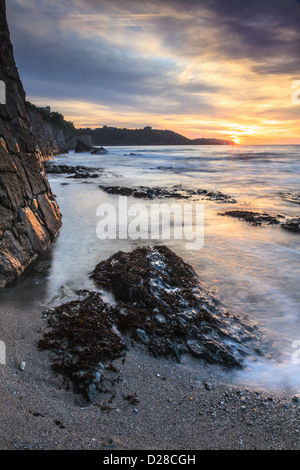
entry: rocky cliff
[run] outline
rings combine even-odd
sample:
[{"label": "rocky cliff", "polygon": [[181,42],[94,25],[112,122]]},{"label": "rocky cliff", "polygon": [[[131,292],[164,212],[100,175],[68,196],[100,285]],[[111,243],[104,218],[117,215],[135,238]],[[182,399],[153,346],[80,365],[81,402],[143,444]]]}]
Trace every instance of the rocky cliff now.
[{"label": "rocky cliff", "polygon": [[28,111],[37,146],[37,148],[40,154],[40,158],[43,160],[47,160],[61,153],[56,137],[53,131],[51,124],[44,120],[40,114],[30,111]]},{"label": "rocky cliff", "polygon": [[0,288],[15,279],[34,259],[48,247],[61,226],[61,215],[45,174],[42,164],[42,156],[32,128],[30,119],[26,110],[24,90],[15,64],[6,17],[5,0],[0,0],[0,80],[6,84],[6,104],[0,104]]},{"label": "rocky cliff", "polygon": [[47,160],[52,158],[56,155],[63,154],[67,154],[70,150],[75,150],[79,143],[87,144],[89,147],[93,147],[92,138],[88,135],[80,134],[71,122],[66,121],[62,115],[56,112],[52,113],[50,112],[50,107],[47,107],[49,111],[45,113],[45,108],[40,108],[27,101],[26,104],[27,112],[30,118],[33,132],[38,148],[41,160]]}]

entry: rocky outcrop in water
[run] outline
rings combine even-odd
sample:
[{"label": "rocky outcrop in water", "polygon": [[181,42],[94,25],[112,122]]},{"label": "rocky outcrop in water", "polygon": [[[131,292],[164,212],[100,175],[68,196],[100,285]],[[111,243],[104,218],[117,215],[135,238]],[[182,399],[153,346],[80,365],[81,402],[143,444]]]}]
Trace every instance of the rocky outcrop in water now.
[{"label": "rocky outcrop in water", "polygon": [[193,190],[184,188],[180,185],[174,186],[170,188],[154,187],[148,187],[142,186],[133,188],[120,186],[107,186],[101,185],[99,188],[109,194],[113,194],[126,196],[130,196],[136,198],[149,199],[164,198],[187,199],[193,196],[200,197],[198,199],[235,204],[237,201],[230,196],[218,191],[210,191],[203,189]]},{"label": "rocky outcrop in water", "polygon": [[93,148],[93,150],[91,152],[92,155],[105,155],[109,153],[108,150],[102,147],[98,147],[100,148]]},{"label": "rocky outcrop in water", "polygon": [[136,343],[143,345],[154,357],[171,356],[180,362],[182,354],[189,354],[208,363],[218,364],[227,368],[242,367],[244,358],[255,351],[260,353],[254,327],[232,315],[227,311],[210,291],[202,286],[194,270],[179,257],[165,246],[139,248],[130,253],[119,252],[97,265],[91,276],[98,288],[110,291],[115,296],[116,304],[108,304],[103,301],[100,294],[86,291],[84,298],[67,303],[50,311],[45,312],[52,330],[46,333],[39,343],[41,349],[54,351],[53,369],[73,382],[74,390],[85,395],[88,399],[92,399],[101,384],[101,379],[112,366],[110,361],[124,354],[125,348]]},{"label": "rocky outcrop in water", "polygon": [[102,168],[89,167],[83,166],[60,165],[56,165],[51,162],[45,162],[44,165],[47,174],[60,175],[71,175],[68,177],[78,179],[84,178],[82,179],[91,178],[98,178],[99,174],[103,172]]},{"label": "rocky outcrop in water", "polygon": [[6,84],[6,104],[0,104],[0,288],[15,279],[37,256],[47,248],[60,228],[61,222],[61,215],[45,174],[41,161],[44,157],[35,138],[30,119],[27,112],[25,102],[25,93],[15,64],[6,17],[5,1],[1,0],[0,5],[0,80]]},{"label": "rocky outcrop in water", "polygon": [[82,153],[86,152],[90,153],[94,148],[93,147],[92,141],[90,136],[83,136],[82,138],[77,141],[77,144],[75,149],[75,153]]},{"label": "rocky outcrop in water", "polygon": [[300,217],[295,217],[297,218],[291,218],[280,224],[281,228],[290,232],[296,233],[300,233]]},{"label": "rocky outcrop in water", "polygon": [[280,218],[285,218],[282,216],[277,217],[273,216],[272,216],[266,213],[262,213],[249,211],[240,210],[237,210],[233,211],[227,211],[224,213],[219,215],[221,215],[228,216],[239,219],[244,220],[252,224],[253,225],[260,226],[264,224],[271,225],[279,225],[280,223],[279,217]]},{"label": "rocky outcrop in water", "polygon": [[78,137],[77,144],[75,149],[75,153],[89,153],[92,155],[104,155],[109,153],[107,150],[102,147],[94,147],[90,136],[81,135],[79,136]]},{"label": "rocky outcrop in water", "polygon": [[278,225],[283,229],[292,232],[296,233],[300,233],[300,217],[291,218],[287,218],[281,215],[276,215],[276,216],[265,213],[254,212],[250,211],[237,210],[235,211],[229,211],[218,214],[224,216],[228,216],[243,220],[251,224],[256,226],[269,225]]},{"label": "rocky outcrop in water", "polygon": [[281,197],[289,202],[297,204],[300,204],[300,194],[293,193],[289,192],[284,192],[286,193],[280,193],[280,195]]}]

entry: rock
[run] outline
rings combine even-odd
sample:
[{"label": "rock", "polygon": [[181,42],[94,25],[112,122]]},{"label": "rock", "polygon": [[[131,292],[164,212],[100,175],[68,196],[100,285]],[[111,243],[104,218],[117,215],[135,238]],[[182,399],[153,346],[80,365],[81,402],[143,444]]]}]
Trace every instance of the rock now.
[{"label": "rock", "polygon": [[296,394],[298,395],[294,395],[292,398],[292,400],[296,403],[300,403],[300,394]]},{"label": "rock", "polygon": [[19,366],[19,369],[22,371],[24,371],[26,366],[26,362],[24,361],[22,361]]},{"label": "rock", "polygon": [[300,233],[300,217],[298,217],[296,218],[290,219],[283,223],[281,223],[281,228],[288,231],[296,233]]},{"label": "rock", "polygon": [[203,199],[209,200],[213,201],[222,202],[233,204],[237,203],[237,201],[230,196],[223,193],[219,191],[211,191],[209,192],[205,190],[199,189],[196,193],[203,196],[202,200]]},{"label": "rock", "polygon": [[78,141],[75,149],[75,153],[83,153],[87,152],[89,153],[93,150],[93,146],[90,145],[85,143],[86,142]]},{"label": "rock", "polygon": [[228,216],[244,220],[256,226],[264,224],[273,225],[278,225],[281,223],[278,219],[278,217],[272,216],[266,213],[260,213],[256,212],[239,210],[234,210],[236,211],[228,211],[222,214],[218,214],[221,215]]},{"label": "rock", "polygon": [[99,294],[91,292],[84,300],[75,300],[52,310],[49,319],[56,318],[52,325],[52,330],[46,333],[38,344],[40,350],[51,350],[56,355],[52,365],[53,370],[62,374],[65,378],[73,383],[74,392],[82,394],[88,401],[92,401],[98,392],[102,377],[108,370],[110,361],[123,355],[126,347],[124,342],[114,331],[114,308],[104,303]]},{"label": "rock", "polygon": [[147,344],[150,340],[145,331],[140,329],[137,329],[136,332],[137,337],[144,343]]},{"label": "rock", "polygon": [[101,147],[101,149],[100,149],[93,147],[91,136],[87,135],[78,135],[77,138],[77,144],[75,148],[75,153],[81,153],[86,152],[91,153],[95,151],[103,149],[103,151],[106,150]]},{"label": "rock", "polygon": [[61,165],[56,165],[50,162],[45,162],[44,167],[47,174],[63,175],[66,174],[71,175],[70,178],[78,179],[95,178],[99,178],[99,172],[103,172],[103,169],[99,168],[81,166]]},{"label": "rock", "polygon": [[80,144],[86,145],[88,147],[94,148],[93,145],[91,136],[82,134],[78,134],[80,135],[77,135],[77,142]]},{"label": "rock", "polygon": [[206,389],[207,390],[209,391],[213,389],[213,385],[209,382],[205,382],[204,385]]},{"label": "rock", "polygon": [[249,211],[243,211],[237,210],[235,211],[227,211],[218,215],[224,216],[228,216],[244,220],[254,225],[259,226],[266,224],[267,225],[275,225],[279,226],[283,229],[291,232],[298,233],[300,232],[300,217],[293,218],[287,219],[284,221],[280,220],[286,218],[279,214],[275,216],[270,215],[266,213],[261,213]]},{"label": "rock", "polygon": [[[6,104],[0,104],[0,287],[4,287],[8,283],[16,279],[37,256],[49,246],[61,226],[61,215],[45,174],[42,164],[45,155],[39,147],[30,118],[27,112],[25,94],[15,63],[6,17],[5,1],[1,1],[0,6],[0,29],[1,33],[0,52],[0,79],[6,83]],[[51,129],[44,129],[45,133],[42,137],[48,145],[46,134]]]},{"label": "rock", "polygon": [[55,126],[52,126],[54,136],[57,143],[59,149],[59,153],[63,154],[67,154],[69,151],[69,147],[65,139],[65,135],[62,128],[59,128]]},{"label": "rock", "polygon": [[187,340],[187,345],[188,349],[192,355],[198,358],[200,358],[204,356],[204,347],[197,341],[192,339],[188,339],[190,340]]},{"label": "rock", "polygon": [[231,198],[231,197],[220,192],[209,192],[205,190],[197,190],[197,191],[185,188],[180,185],[174,186],[170,188],[152,187],[153,188],[143,186],[131,188],[119,186],[102,186],[104,185],[98,187],[109,194],[116,194],[135,197],[136,198],[151,199],[160,198],[164,198],[187,199],[193,196],[201,195],[203,199],[229,203],[236,203],[237,201]]},{"label": "rock", "polygon": [[143,187],[131,188],[119,186],[110,187],[104,186],[100,186],[100,189],[110,194],[115,194],[135,197],[136,198],[150,199],[161,198],[167,198],[186,199],[190,196],[183,191],[180,191],[176,189],[166,189],[157,187],[151,188],[147,187]]},{"label": "rock", "polygon": [[72,150],[76,149],[78,143],[93,148],[91,137],[84,134],[78,134],[74,127],[70,126],[68,122],[63,119],[65,118],[61,115],[55,118],[51,113],[50,106],[48,111],[45,109],[37,107],[29,102],[26,102],[26,108],[30,118],[32,128],[40,155],[41,159],[47,160],[55,155],[65,154]]},{"label": "rock", "polygon": [[[247,325],[242,325],[237,319],[230,317],[235,326],[237,335],[232,335],[228,312],[221,307],[213,295],[200,285],[198,278],[194,270],[173,252],[164,246],[138,248],[130,253],[119,252],[107,260],[98,264],[91,276],[97,286],[112,292],[118,303],[118,307],[123,312],[118,315],[117,326],[121,333],[128,333],[145,344],[153,355],[172,355],[178,360],[181,354],[188,352],[209,362],[222,364],[230,367],[241,366],[242,360],[241,347],[246,335],[252,337]],[[230,338],[231,346],[222,339],[226,337]],[[158,316],[166,320],[162,322],[157,320]]]},{"label": "rock", "polygon": [[38,149],[43,159],[46,160],[60,154],[60,148],[53,131],[51,124],[43,119],[41,115],[29,109],[28,113],[31,120],[31,123]]},{"label": "rock", "polygon": [[93,155],[104,155],[110,153],[105,148],[101,147],[99,148],[93,148],[95,149],[91,151],[92,156]]},{"label": "rock", "polygon": [[[54,371],[62,374],[73,383],[74,391],[80,393],[90,400],[99,392],[102,379],[109,371],[115,371],[110,361],[123,355],[129,338],[132,344],[141,343],[154,357],[171,356],[179,362],[183,354],[189,353],[209,363],[219,364],[227,368],[242,367],[245,354],[250,354],[257,345],[258,337],[253,335],[252,328],[229,313],[213,295],[210,291],[201,286],[194,270],[179,257],[165,246],[139,248],[129,253],[119,252],[97,265],[91,276],[98,287],[114,294],[116,302],[112,305],[105,303],[99,294],[94,292],[84,292],[84,298],[71,301],[45,313],[52,328],[39,342],[40,349],[53,351],[55,357],[52,367]],[[99,369],[100,361],[103,366]]]},{"label": "rock", "polygon": [[65,137],[66,145],[69,151],[75,149],[77,145],[78,139],[77,135],[73,134],[69,135],[65,135]]},{"label": "rock", "polygon": [[299,194],[288,192],[284,193],[280,193],[281,197],[286,200],[293,203],[298,204],[300,204],[300,194]]}]

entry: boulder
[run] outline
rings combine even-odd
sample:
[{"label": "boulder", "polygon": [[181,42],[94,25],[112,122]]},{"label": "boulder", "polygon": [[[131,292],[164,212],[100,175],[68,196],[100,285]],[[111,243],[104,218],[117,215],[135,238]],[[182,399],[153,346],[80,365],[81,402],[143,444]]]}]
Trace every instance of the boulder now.
[{"label": "boulder", "polygon": [[109,153],[108,150],[107,150],[102,147],[98,148],[94,148],[91,152],[92,155],[104,155]]},{"label": "boulder", "polygon": [[77,143],[75,150],[75,153],[90,153],[93,149],[93,147],[86,143],[78,140]]},{"label": "boulder", "polygon": [[140,247],[129,253],[120,251],[97,265],[91,276],[98,288],[111,292],[116,300],[113,304],[106,303],[98,292],[79,291],[77,296],[84,297],[61,305],[45,314],[52,329],[47,331],[39,342],[39,348],[53,351],[53,369],[73,382],[74,391],[82,394],[90,401],[99,391],[104,377],[107,385],[108,374],[116,370],[111,361],[124,355],[127,347],[138,343],[155,357],[170,356],[180,363],[182,354],[189,354],[196,358],[229,368],[243,367],[244,356],[257,350],[258,335],[254,334],[255,328],[229,313],[212,292],[202,286],[195,271],[177,255],[165,246]]}]

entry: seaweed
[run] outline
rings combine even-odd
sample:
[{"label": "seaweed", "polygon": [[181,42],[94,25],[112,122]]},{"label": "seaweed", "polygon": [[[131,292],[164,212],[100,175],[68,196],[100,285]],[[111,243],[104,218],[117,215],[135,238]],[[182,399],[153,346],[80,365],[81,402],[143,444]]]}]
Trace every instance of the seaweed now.
[{"label": "seaweed", "polygon": [[113,330],[113,308],[103,302],[101,296],[97,293],[91,292],[85,299],[69,302],[58,307],[52,311],[48,312],[48,320],[53,329],[45,334],[38,344],[40,350],[52,350],[56,354],[51,368],[56,372],[63,374],[67,381],[73,383],[74,392],[83,394],[90,401],[95,394],[105,368],[105,362],[113,360],[123,355],[126,347],[123,341]]},{"label": "seaweed", "polygon": [[111,390],[105,386],[105,381],[109,380],[112,385],[119,379],[115,377],[119,371],[112,361],[118,358],[125,357],[128,341],[134,345],[138,343],[147,349],[154,357],[171,356],[180,363],[182,355],[187,353],[199,359],[229,368],[243,367],[243,359],[250,350],[249,343],[257,340],[251,327],[229,313],[212,293],[201,285],[195,270],[178,256],[165,246],[140,247],[129,253],[120,251],[106,260],[99,263],[91,275],[97,287],[111,291],[116,299],[116,304],[111,305],[104,302],[99,292],[85,292],[85,297],[62,305],[46,312],[50,329],[39,342],[39,349],[53,351],[52,369],[64,376],[67,384],[72,383],[74,392],[82,394],[90,402],[99,393],[107,393]]},{"label": "seaweed", "polygon": [[[211,292],[201,286],[197,275],[191,266],[186,263],[178,256],[165,246],[140,247],[130,253],[118,252],[107,260],[98,264],[90,277],[94,280],[97,286],[111,291],[118,302],[118,316],[116,323],[119,330],[122,334],[129,334],[132,340],[144,344],[155,357],[172,355],[180,362],[181,355],[188,352],[209,362],[222,364],[227,367],[242,367],[241,354],[237,353],[243,350],[241,344],[247,333],[247,325],[241,325],[238,319],[231,316],[220,304]],[[202,345],[202,353],[195,353],[195,348],[191,347],[191,340]],[[236,334],[232,335],[231,330],[232,322],[237,327]],[[239,347],[229,346],[229,339]]]}]

